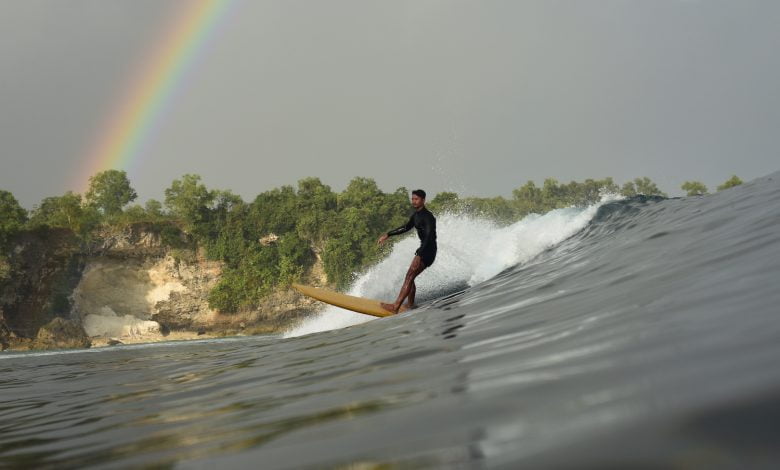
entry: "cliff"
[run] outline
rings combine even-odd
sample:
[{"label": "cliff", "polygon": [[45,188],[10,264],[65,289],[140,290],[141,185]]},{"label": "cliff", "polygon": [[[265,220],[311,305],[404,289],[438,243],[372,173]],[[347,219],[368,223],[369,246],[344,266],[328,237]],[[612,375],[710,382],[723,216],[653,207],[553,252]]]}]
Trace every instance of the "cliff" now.
[{"label": "cliff", "polygon": [[[97,234],[91,242],[83,242],[67,230],[40,230],[19,235],[8,255],[8,271],[0,282],[0,344],[18,349],[39,347],[41,328],[58,318],[66,319],[84,332],[94,347],[111,343],[157,341],[166,338],[182,339],[198,337],[280,332],[318,307],[314,302],[288,289],[280,290],[265,298],[259,309],[231,314],[220,313],[210,308],[207,299],[210,290],[219,281],[223,267],[222,263],[205,259],[201,250],[179,231],[175,249],[157,227],[147,224],[134,224],[120,229],[106,230]],[[324,274],[319,260],[304,276],[306,282],[323,285]],[[54,341],[48,335],[46,341],[47,347],[74,347],[84,341]],[[67,331],[57,323],[55,331]]]}]

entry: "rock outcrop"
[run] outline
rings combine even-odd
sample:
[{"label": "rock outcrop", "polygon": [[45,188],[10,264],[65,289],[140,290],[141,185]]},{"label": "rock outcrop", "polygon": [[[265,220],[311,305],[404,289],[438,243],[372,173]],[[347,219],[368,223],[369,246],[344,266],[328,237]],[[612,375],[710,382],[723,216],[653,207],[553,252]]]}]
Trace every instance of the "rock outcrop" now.
[{"label": "rock outcrop", "polygon": [[91,347],[91,342],[82,326],[72,321],[60,317],[56,317],[50,322],[39,329],[33,345],[33,349],[41,349],[45,350],[50,349],[87,348]]},{"label": "rock outcrop", "polygon": [[67,317],[71,309],[70,295],[80,279],[84,264],[84,246],[71,231],[63,229],[41,229],[21,234],[16,240],[8,256],[9,272],[6,278],[0,284],[0,306],[3,310],[6,324],[17,336],[30,339],[35,337],[39,328],[57,316]]},{"label": "rock outcrop", "polygon": [[[0,312],[5,312],[5,322],[0,318],[0,345],[17,349],[34,348],[86,347],[90,339],[93,345],[107,345],[112,339],[123,343],[161,340],[170,334],[170,338],[183,339],[204,334],[212,336],[279,332],[320,306],[314,301],[288,289],[282,289],[266,297],[256,310],[224,315],[208,307],[208,294],[222,276],[223,264],[218,261],[207,260],[191,239],[174,224],[133,224],[97,232],[88,244],[66,229],[43,229],[22,234],[16,240],[0,279]],[[316,249],[317,260],[301,281],[315,285],[324,285],[325,277],[321,260]],[[272,234],[262,240],[266,243],[274,243],[276,237]],[[72,341],[65,339],[72,334]]]},{"label": "rock outcrop", "polygon": [[152,314],[151,318],[170,330],[192,330],[211,324],[217,313],[208,306],[208,295],[211,290],[219,281],[223,267],[221,262],[205,260],[201,255],[191,260],[178,260],[168,257],[152,269],[153,277],[164,285],[177,286],[164,296],[158,296],[152,308]]},{"label": "rock outcrop", "polygon": [[222,262],[206,260],[201,252],[193,246],[174,250],[164,244],[160,236],[136,229],[126,230],[123,236],[111,235],[106,237],[94,251],[99,254],[88,257],[80,282],[73,291],[73,314],[81,320],[90,336],[97,336],[139,339],[165,336],[172,330],[194,330],[200,324],[209,323],[215,314],[209,307],[207,298],[211,289],[219,280],[222,270]]},{"label": "rock outcrop", "polygon": [[6,324],[3,315],[1,307],[0,310],[0,351],[7,349],[10,346],[13,335],[10,329]]}]

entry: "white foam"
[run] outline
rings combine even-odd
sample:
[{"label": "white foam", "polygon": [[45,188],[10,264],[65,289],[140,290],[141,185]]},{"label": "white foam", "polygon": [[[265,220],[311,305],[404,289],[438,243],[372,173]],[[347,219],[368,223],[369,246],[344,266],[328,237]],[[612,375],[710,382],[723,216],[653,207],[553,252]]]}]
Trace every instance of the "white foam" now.
[{"label": "white foam", "polygon": [[[597,204],[584,208],[570,208],[554,210],[543,215],[532,214],[513,224],[502,227],[487,219],[473,216],[445,213],[437,217],[438,254],[434,265],[422,273],[416,280],[418,298],[428,297],[437,291],[446,290],[448,286],[475,285],[491,278],[508,268],[528,261],[543,251],[565,240],[586,226],[603,203],[618,199],[613,195],[607,195]],[[419,244],[416,234],[412,234],[397,243],[390,255],[358,277],[349,290],[348,294],[364,297],[392,300],[397,296],[404,276]],[[286,338],[355,325],[375,318],[329,306],[320,313],[284,334]]]}]

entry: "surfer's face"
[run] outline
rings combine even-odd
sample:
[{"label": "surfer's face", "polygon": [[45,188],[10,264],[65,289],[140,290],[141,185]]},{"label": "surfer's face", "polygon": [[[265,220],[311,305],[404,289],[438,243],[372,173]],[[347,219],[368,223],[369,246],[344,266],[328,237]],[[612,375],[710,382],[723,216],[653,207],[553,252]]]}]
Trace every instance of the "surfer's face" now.
[{"label": "surfer's face", "polygon": [[418,209],[424,205],[425,199],[422,198],[415,194],[414,193],[411,197],[411,202],[412,206],[416,209]]}]

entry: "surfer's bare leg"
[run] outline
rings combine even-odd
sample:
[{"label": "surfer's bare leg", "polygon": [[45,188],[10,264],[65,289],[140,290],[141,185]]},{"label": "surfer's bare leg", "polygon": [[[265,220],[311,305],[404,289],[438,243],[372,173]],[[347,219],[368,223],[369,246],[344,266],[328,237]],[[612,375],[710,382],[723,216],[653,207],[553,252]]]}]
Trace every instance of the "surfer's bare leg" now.
[{"label": "surfer's bare leg", "polygon": [[409,295],[415,278],[425,269],[425,265],[419,256],[415,256],[408,270],[399,295],[394,304],[382,303],[381,306],[385,309],[397,313],[404,301]]},{"label": "surfer's bare leg", "polygon": [[415,280],[412,280],[411,287],[407,299],[407,305],[409,309],[415,308],[414,299],[415,301],[416,289],[416,285],[414,281]]}]

